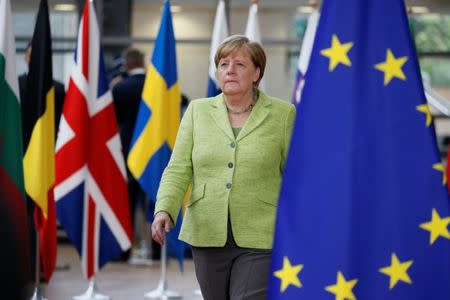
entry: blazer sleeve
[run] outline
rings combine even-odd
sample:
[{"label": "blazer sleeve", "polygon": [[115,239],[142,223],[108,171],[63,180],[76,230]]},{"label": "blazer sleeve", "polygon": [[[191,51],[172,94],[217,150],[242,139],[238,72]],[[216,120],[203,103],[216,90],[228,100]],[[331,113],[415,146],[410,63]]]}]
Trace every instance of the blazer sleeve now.
[{"label": "blazer sleeve", "polygon": [[162,176],[157,195],[157,200],[155,208],[155,214],[161,211],[167,212],[175,223],[177,219],[181,206],[182,202],[192,178],[193,171],[192,166],[193,130],[193,104],[191,103],[188,107],[184,115],[180,124],[171,158]]},{"label": "blazer sleeve", "polygon": [[282,162],[281,171],[283,172],[289,149],[290,142],[293,129],[296,112],[295,106],[291,105],[286,118],[284,126],[285,130],[284,135],[284,140],[285,142],[282,153]]}]

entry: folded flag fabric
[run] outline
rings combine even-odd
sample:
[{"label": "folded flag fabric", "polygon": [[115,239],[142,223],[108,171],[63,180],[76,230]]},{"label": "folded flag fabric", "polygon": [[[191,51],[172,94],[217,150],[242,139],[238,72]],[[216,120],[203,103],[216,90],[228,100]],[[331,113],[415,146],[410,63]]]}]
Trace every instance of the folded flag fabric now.
[{"label": "folded flag fabric", "polygon": [[94,8],[92,1],[86,1],[80,24],[74,62],[64,103],[56,149],[56,179],[55,196],[58,218],[80,255],[83,273],[86,278],[94,276],[101,267],[131,247],[132,234],[125,165],[111,93],[109,89],[100,42],[100,34]]},{"label": "folded flag fabric", "polygon": [[409,31],[404,0],[324,0],[319,23],[286,165],[278,206],[269,291],[269,299],[397,299],[450,299],[450,214],[445,169],[441,161],[431,117],[424,93],[415,49]]}]

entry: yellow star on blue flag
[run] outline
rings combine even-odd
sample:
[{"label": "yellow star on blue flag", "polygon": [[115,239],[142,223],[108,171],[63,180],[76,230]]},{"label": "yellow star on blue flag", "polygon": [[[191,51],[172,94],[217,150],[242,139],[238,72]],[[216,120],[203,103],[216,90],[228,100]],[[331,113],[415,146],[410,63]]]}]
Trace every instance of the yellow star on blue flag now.
[{"label": "yellow star on blue flag", "polygon": [[379,269],[380,272],[390,277],[390,282],[389,286],[391,290],[399,281],[407,282],[406,283],[410,284],[413,282],[407,272],[413,263],[413,261],[412,260],[404,262],[400,262],[400,261],[395,253],[392,253],[391,260],[391,265]]},{"label": "yellow star on blue flag", "polygon": [[281,281],[280,291],[283,292],[290,286],[288,285],[292,285],[296,287],[301,287],[302,285],[298,277],[298,273],[302,270],[303,266],[304,265],[298,264],[300,265],[291,265],[291,263],[288,257],[284,257],[282,270],[281,268],[280,270],[274,272],[274,276],[280,279]]},{"label": "yellow star on blue flag", "polygon": [[378,70],[384,73],[384,85],[388,85],[390,81],[394,78],[398,78],[402,80],[406,80],[406,77],[402,69],[403,65],[407,62],[407,57],[403,57],[397,58],[392,53],[391,49],[388,49],[386,53],[386,61],[376,64],[375,67]]},{"label": "yellow star on blue flag", "polygon": [[450,230],[449,232],[450,217],[445,217],[441,218],[438,212],[433,207],[432,213],[432,217],[431,221],[420,224],[420,228],[430,232],[430,245],[431,245],[440,237],[445,238],[450,240]]},{"label": "yellow star on blue flag", "polygon": [[426,125],[428,128],[431,124],[432,122],[432,117],[428,104],[421,104],[416,107],[416,110],[420,112],[425,114],[426,118]]},{"label": "yellow star on blue flag", "polygon": [[441,163],[437,163],[433,164],[433,169],[439,172],[440,173],[442,173],[442,185],[445,185],[447,182],[446,171],[444,165]]},{"label": "yellow star on blue flag", "polygon": [[351,62],[348,56],[348,53],[353,46],[352,42],[345,43],[341,43],[339,39],[335,34],[332,37],[331,47],[325,49],[321,51],[322,55],[329,58],[329,72],[333,71],[337,66],[338,64],[342,64],[347,66],[351,66]]},{"label": "yellow star on blue flag", "polygon": [[[446,183],[445,168],[441,161],[431,117],[425,96],[414,44],[411,38],[404,0],[323,0],[320,17],[302,92],[302,100],[297,107],[297,113],[279,195],[268,294],[268,300],[328,299],[341,300],[355,299],[362,300],[450,300],[450,202]],[[299,263],[308,267],[302,270],[292,268]],[[301,288],[295,285],[301,281]]]},{"label": "yellow star on blue flag", "polygon": [[325,290],[335,295],[335,300],[356,300],[356,298],[353,292],[353,289],[357,283],[358,279],[347,280],[341,272],[339,272],[338,271],[336,284],[327,286],[326,285]]}]

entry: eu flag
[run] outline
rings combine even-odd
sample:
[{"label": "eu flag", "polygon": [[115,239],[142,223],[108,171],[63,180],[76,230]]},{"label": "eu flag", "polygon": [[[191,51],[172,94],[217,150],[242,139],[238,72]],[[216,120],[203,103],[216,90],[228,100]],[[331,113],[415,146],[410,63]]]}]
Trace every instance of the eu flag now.
[{"label": "eu flag", "polygon": [[269,299],[362,299],[406,299],[450,299],[450,214],[444,166],[441,162],[429,108],[426,102],[416,54],[408,29],[408,21],[403,0],[324,0],[305,85],[285,170],[279,202],[269,287]]}]

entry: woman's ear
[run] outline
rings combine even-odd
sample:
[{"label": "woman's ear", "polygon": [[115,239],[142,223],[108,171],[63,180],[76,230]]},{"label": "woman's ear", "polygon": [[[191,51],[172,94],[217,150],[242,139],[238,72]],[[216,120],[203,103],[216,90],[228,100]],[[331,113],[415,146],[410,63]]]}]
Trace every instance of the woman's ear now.
[{"label": "woman's ear", "polygon": [[253,82],[256,86],[256,83],[259,81],[260,77],[260,72],[261,72],[259,67],[257,67],[255,71],[255,73],[253,78]]}]

